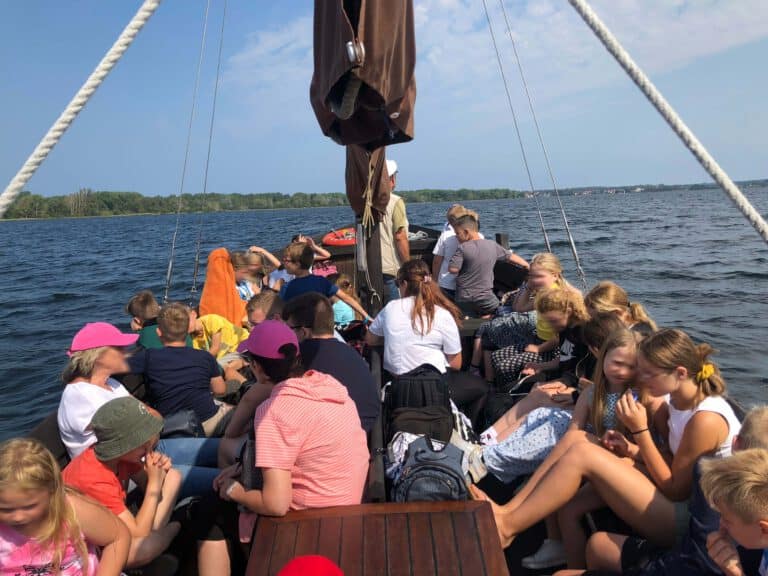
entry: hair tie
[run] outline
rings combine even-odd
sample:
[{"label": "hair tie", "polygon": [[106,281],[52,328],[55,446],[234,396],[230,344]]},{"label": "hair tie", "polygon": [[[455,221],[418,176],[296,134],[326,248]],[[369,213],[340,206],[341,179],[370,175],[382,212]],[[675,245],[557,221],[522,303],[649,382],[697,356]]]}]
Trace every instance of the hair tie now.
[{"label": "hair tie", "polygon": [[704,363],[700,371],[696,375],[696,382],[700,383],[710,378],[715,372],[715,366],[711,363]]}]

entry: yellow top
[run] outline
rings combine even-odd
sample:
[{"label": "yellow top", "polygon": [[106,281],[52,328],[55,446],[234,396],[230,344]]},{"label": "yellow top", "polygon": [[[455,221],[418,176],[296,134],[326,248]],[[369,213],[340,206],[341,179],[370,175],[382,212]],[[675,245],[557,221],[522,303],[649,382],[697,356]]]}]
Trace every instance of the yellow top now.
[{"label": "yellow top", "polygon": [[193,344],[194,348],[208,351],[210,349],[214,335],[220,332],[221,336],[221,345],[217,355],[217,359],[229,353],[233,353],[237,351],[237,346],[248,337],[248,331],[243,328],[234,326],[228,319],[216,314],[210,314],[198,317],[198,319],[203,329],[200,333],[192,334]]},{"label": "yellow top", "polygon": [[[536,327],[536,333],[537,337],[546,342],[556,337],[558,335],[545,320],[541,316],[537,314]],[[560,288],[556,282],[549,287],[555,289]]]}]

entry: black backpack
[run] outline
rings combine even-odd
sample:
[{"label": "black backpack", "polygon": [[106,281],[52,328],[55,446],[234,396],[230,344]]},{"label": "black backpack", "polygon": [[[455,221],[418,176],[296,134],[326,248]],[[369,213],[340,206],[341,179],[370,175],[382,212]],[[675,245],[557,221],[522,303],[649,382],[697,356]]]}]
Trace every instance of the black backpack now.
[{"label": "black backpack", "polygon": [[390,414],[399,408],[421,408],[429,406],[442,406],[450,410],[450,392],[446,376],[429,364],[422,365],[402,375],[394,376],[386,396],[386,404]]},{"label": "black backpack", "polygon": [[408,447],[401,474],[392,489],[392,500],[396,502],[435,501],[456,501],[468,499],[468,490],[461,464],[463,455],[460,449],[449,443],[440,451],[434,451],[429,438],[421,437],[412,442]]},{"label": "black backpack", "polygon": [[392,414],[386,434],[386,438],[390,440],[398,431],[427,436],[442,442],[448,442],[452,434],[454,417],[451,410],[443,406],[429,406],[422,408],[397,408]]}]

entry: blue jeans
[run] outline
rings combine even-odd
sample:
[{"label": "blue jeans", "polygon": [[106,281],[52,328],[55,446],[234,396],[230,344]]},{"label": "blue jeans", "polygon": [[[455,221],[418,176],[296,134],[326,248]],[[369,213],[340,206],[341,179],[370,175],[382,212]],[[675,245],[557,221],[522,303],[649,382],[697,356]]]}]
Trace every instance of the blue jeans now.
[{"label": "blue jeans", "polygon": [[171,458],[173,466],[182,474],[182,483],[179,496],[179,500],[192,496],[199,496],[213,491],[212,485],[214,480],[220,471],[217,466],[217,457],[220,438],[169,438],[160,440],[157,450]]},{"label": "blue jeans", "polygon": [[384,305],[386,305],[389,301],[399,299],[400,297],[399,289],[396,282],[396,277],[388,274],[383,274],[384,292]]}]

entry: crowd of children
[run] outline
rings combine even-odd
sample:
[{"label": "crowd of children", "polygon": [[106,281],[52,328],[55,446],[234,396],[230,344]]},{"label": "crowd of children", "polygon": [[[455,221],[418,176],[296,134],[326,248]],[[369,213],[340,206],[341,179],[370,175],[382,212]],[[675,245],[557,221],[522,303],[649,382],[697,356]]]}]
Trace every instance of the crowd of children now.
[{"label": "crowd of children", "polygon": [[[368,467],[367,436],[382,412],[379,389],[361,355],[338,335],[357,321],[371,321],[366,342],[384,347],[384,369],[395,378],[426,368],[444,376],[453,400],[479,432],[450,438],[464,452],[474,498],[490,500],[503,547],[534,524],[545,520],[548,534],[541,548],[522,563],[537,570],[568,564],[563,573],[768,575],[768,408],[755,408],[741,422],[727,397],[725,383],[707,345],[694,343],[684,331],[657,328],[643,307],[612,281],[599,282],[585,297],[565,280],[557,257],[547,252],[528,261],[482,237],[477,213],[455,204],[436,249],[432,268],[419,259],[405,261],[394,279],[397,292],[373,320],[355,297],[352,280],[341,273],[328,278],[313,273],[313,262],[328,258],[327,252],[300,234],[286,247],[281,260],[257,245],[244,252],[212,251],[203,302],[198,310],[178,303],[159,304],[150,291],[139,291],[125,306],[134,335],[102,322],[88,323],[71,340],[57,422],[71,462],[62,470],[39,441],[14,439],[0,444],[0,574],[119,575],[123,569],[143,569],[145,574],[171,574],[185,569],[170,552],[173,542],[196,542],[195,568],[200,575],[241,573],[256,514],[283,515],[290,510],[361,503]],[[493,267],[500,258],[529,269],[527,283],[508,300],[512,309],[502,313],[493,286]],[[481,488],[486,473],[506,485],[530,476],[508,503],[496,505]],[[605,507],[623,522],[624,532],[585,532],[583,517]],[[460,328],[467,317],[484,317],[467,363],[463,361]],[[142,381],[144,393],[138,400],[117,377],[128,372]],[[506,409],[479,428],[490,410],[494,392],[504,392]]]}]

